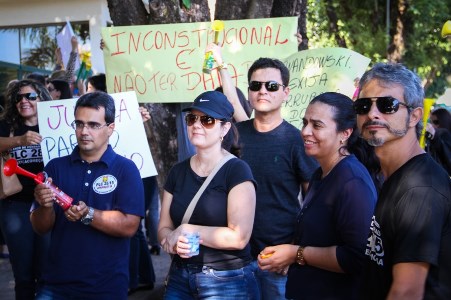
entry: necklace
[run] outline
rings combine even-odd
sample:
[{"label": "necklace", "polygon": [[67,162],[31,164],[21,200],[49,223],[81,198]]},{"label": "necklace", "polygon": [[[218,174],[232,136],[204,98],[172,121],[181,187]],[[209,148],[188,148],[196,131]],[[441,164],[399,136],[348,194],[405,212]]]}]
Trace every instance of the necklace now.
[{"label": "necklace", "polygon": [[195,157],[196,159],[197,168],[200,172],[202,177],[208,176],[211,172],[213,168],[208,168],[206,171],[205,169],[201,167],[201,163],[198,155],[196,153]]}]

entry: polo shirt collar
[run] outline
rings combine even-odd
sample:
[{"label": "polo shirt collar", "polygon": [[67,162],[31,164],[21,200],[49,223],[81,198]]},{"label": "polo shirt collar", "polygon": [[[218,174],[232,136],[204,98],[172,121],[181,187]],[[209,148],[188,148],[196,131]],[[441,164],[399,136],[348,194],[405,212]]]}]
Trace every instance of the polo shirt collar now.
[{"label": "polo shirt collar", "polygon": [[[113,150],[110,144],[109,143],[106,150],[103,154],[98,162],[100,162],[104,163],[108,166],[110,166],[113,162],[114,158],[116,154]],[[71,154],[71,160],[72,162],[79,161],[83,161],[80,156],[79,151],[79,146],[77,145]]]}]

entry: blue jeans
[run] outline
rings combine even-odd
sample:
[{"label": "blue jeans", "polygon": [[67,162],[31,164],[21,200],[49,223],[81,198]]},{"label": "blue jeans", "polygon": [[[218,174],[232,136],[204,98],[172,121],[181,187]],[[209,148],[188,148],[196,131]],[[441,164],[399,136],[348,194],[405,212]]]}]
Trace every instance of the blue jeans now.
[{"label": "blue jeans", "polygon": [[259,300],[259,296],[257,283],[249,265],[239,269],[219,271],[206,266],[182,266],[174,262],[171,265],[164,296],[165,300],[196,299],[228,299],[232,300],[239,299],[246,299]]},{"label": "blue jeans", "polygon": [[257,260],[253,260],[251,264],[258,283],[261,297],[262,300],[274,300],[285,299],[285,292],[286,286],[287,276],[277,274],[277,273],[262,270],[258,267]]},{"label": "blue jeans", "polygon": [[29,218],[31,205],[30,202],[13,201],[5,199],[0,201],[0,227],[5,239],[9,251],[11,263],[15,281],[15,288],[16,300],[34,299],[37,281],[39,280],[43,266],[47,257],[50,235],[40,236],[34,232]]}]

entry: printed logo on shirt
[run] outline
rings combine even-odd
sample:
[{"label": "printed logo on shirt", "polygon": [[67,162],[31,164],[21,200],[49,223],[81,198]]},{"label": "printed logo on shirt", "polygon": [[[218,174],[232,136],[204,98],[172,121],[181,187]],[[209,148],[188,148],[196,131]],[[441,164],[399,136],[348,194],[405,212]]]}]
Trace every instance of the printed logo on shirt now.
[{"label": "printed logo on shirt", "polygon": [[16,159],[19,166],[22,164],[37,163],[42,163],[43,159],[42,158],[42,153],[40,145],[28,145],[30,146],[25,146],[17,147],[13,148],[10,153],[12,158]]},{"label": "printed logo on shirt", "polygon": [[96,193],[101,194],[105,194],[113,192],[116,189],[117,185],[117,179],[112,175],[101,175],[103,176],[99,176],[94,182],[93,185],[93,189]]},{"label": "printed logo on shirt", "polygon": [[370,228],[370,235],[368,239],[366,240],[368,241],[366,247],[365,254],[370,257],[371,260],[375,262],[380,266],[383,266],[384,251],[381,236],[380,226],[377,221],[376,222],[375,216],[373,216]]}]

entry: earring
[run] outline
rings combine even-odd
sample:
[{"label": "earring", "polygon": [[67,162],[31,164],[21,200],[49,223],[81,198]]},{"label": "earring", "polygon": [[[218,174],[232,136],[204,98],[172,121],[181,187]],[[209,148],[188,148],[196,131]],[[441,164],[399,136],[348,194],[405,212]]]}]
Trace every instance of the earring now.
[{"label": "earring", "polygon": [[221,136],[220,139],[221,143],[223,140],[223,136]]},{"label": "earring", "polygon": [[344,144],[344,141],[342,140],[340,140],[340,144]]}]

